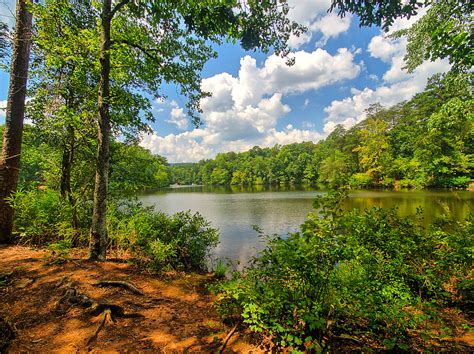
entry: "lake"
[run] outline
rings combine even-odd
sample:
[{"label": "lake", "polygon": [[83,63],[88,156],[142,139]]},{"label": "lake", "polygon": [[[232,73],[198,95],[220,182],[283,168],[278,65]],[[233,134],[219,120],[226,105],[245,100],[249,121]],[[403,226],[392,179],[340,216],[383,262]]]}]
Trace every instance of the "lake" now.
[{"label": "lake", "polygon": [[[229,258],[244,264],[265,245],[253,229],[253,225],[260,227],[265,234],[285,234],[296,231],[304,221],[308,212],[312,211],[312,204],[316,196],[325,194],[324,192],[301,186],[281,187],[267,187],[263,186],[241,187],[182,186],[174,188],[167,188],[139,196],[140,201],[145,205],[167,213],[189,210],[201,213],[215,227],[220,229],[221,241],[215,252],[216,258]],[[396,206],[401,216],[414,215],[419,207],[423,208],[424,222],[429,223],[434,219],[449,213],[457,219],[464,219],[474,208],[474,193],[466,191],[404,191],[365,190],[351,192],[346,204],[345,209],[357,208],[361,209],[377,206],[388,208]]]}]

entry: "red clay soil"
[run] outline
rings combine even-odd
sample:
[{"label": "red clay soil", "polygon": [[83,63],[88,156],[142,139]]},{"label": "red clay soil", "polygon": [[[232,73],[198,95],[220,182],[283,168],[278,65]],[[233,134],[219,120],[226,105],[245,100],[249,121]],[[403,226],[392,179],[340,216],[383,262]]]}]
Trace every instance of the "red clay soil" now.
[{"label": "red clay soil", "polygon": [[[113,262],[93,263],[79,259],[71,260],[59,265],[50,264],[50,251],[33,249],[20,246],[0,247],[0,274],[13,273],[0,286],[0,318],[4,318],[16,327],[16,337],[10,344],[7,352],[52,352],[65,353],[90,351],[95,352],[161,352],[165,353],[184,352],[217,352],[231,327],[224,325],[212,307],[213,297],[205,288],[205,283],[211,280],[210,275],[181,275],[177,277],[156,277],[142,273],[135,267],[123,262]],[[86,343],[101,322],[102,316],[92,316],[82,308],[73,305],[64,313],[58,314],[55,310],[58,300],[65,294],[65,283],[72,283],[83,294],[98,302],[120,305],[127,312],[141,314],[142,318],[117,318],[114,323],[107,323],[99,333],[95,344],[89,349]],[[261,352],[256,346],[251,345],[243,334],[236,332],[229,341],[224,352]],[[141,290],[145,295],[138,295],[125,288],[93,286],[99,280],[119,280],[129,282]]]},{"label": "red clay soil", "polygon": [[[154,352],[171,353],[194,352],[217,353],[232,327],[222,323],[212,306],[214,298],[204,286],[213,280],[211,275],[187,274],[170,275],[158,277],[142,272],[136,267],[121,260],[94,263],[84,260],[84,252],[76,254],[69,260],[61,264],[52,264],[51,251],[18,246],[0,247],[0,354],[7,334],[4,319],[15,327],[16,336],[8,348],[8,352],[72,353],[81,352]],[[411,347],[413,351],[474,352],[474,333],[464,326],[474,326],[458,309],[443,309],[439,314],[444,320],[445,326],[433,325],[423,331],[430,339],[422,339],[422,332],[411,331]],[[142,317],[116,318],[114,323],[107,322],[98,335],[97,340],[92,346],[87,344],[104,317],[100,314],[95,316],[76,304],[67,304],[65,311],[58,311],[58,302],[71,286],[94,301],[121,306],[126,313],[135,313]],[[253,353],[263,352],[262,348],[252,344],[256,339],[237,330],[229,339],[224,352]],[[128,289],[112,287],[96,287],[96,282],[105,280],[124,281],[134,285],[145,294],[137,295]],[[332,344],[333,352],[359,352],[361,348],[352,341],[337,340]],[[374,351],[384,350],[379,346],[372,346]]]}]

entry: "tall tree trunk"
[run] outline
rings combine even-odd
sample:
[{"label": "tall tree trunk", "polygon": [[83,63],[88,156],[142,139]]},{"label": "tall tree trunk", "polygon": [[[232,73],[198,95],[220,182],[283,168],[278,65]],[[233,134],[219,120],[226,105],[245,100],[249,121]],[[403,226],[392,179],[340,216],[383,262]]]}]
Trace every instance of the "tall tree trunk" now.
[{"label": "tall tree trunk", "polygon": [[27,10],[31,0],[17,0],[16,9],[16,26],[14,36],[7,107],[6,114],[6,125],[4,130],[2,155],[0,161],[0,243],[11,243],[12,239],[12,231],[14,211],[12,207],[6,202],[6,198],[10,196],[16,189],[18,181],[21,149],[27,80],[31,38],[32,14]]},{"label": "tall tree trunk", "polygon": [[111,20],[112,15],[111,10],[111,0],[103,0],[102,6],[101,23],[100,48],[100,62],[101,68],[98,99],[99,114],[98,127],[98,144],[95,183],[92,224],[91,228],[90,239],[89,259],[96,261],[105,260],[106,256],[107,238],[106,214],[107,210],[106,200],[107,196],[108,172],[109,164],[110,126],[109,95],[110,87],[109,77],[110,73],[110,48],[111,42],[110,38]]},{"label": "tall tree trunk", "polygon": [[[64,144],[62,161],[61,170],[60,193],[62,198],[67,199],[72,209],[72,226],[75,231],[78,227],[78,218],[77,213],[76,200],[72,194],[71,183],[71,173],[74,160],[75,146],[76,143],[75,138],[75,132],[73,127],[70,124],[67,128],[68,134],[68,141]],[[77,240],[74,237],[73,243],[75,244]]]},{"label": "tall tree trunk", "polygon": [[72,146],[70,146],[70,142],[66,142],[63,147],[63,153],[61,167],[60,193],[62,198],[66,199],[71,192],[71,170],[72,162],[71,158],[72,152]]}]

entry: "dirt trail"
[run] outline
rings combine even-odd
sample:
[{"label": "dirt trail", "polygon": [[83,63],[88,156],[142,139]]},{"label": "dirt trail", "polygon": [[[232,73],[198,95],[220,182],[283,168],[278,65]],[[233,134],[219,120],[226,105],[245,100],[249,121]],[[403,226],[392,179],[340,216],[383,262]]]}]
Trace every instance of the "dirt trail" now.
[{"label": "dirt trail", "polygon": [[[87,351],[87,341],[101,322],[102,316],[93,317],[78,306],[72,306],[63,315],[55,312],[57,302],[65,292],[65,283],[74,283],[80,292],[99,302],[119,305],[127,312],[145,316],[140,318],[117,318],[115,323],[108,324],[100,331],[96,344],[92,347],[91,352],[144,351],[169,353],[180,352],[216,352],[231,328],[222,323],[212,307],[212,297],[203,285],[211,279],[208,275],[185,275],[178,278],[157,278],[139,272],[137,268],[126,263],[114,262],[92,263],[78,258],[60,265],[49,265],[47,259],[51,252],[18,246],[0,247],[0,274],[13,272],[6,284],[0,284],[0,316],[6,317],[17,328],[17,337],[10,346],[9,352],[51,352],[66,353]],[[226,352],[260,352],[258,348],[251,345],[241,333],[235,333],[226,345]],[[100,280],[120,280],[134,284],[143,292],[142,296],[120,287],[97,287],[93,285]]]}]

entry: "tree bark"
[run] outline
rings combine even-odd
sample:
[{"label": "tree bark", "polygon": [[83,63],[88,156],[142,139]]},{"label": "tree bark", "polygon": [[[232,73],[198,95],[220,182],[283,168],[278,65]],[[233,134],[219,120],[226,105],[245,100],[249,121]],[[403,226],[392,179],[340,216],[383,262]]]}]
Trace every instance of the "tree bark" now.
[{"label": "tree bark", "polygon": [[71,191],[71,178],[72,156],[72,151],[73,147],[72,144],[74,142],[70,140],[70,136],[68,136],[69,141],[64,144],[63,148],[63,152],[61,168],[60,192],[62,198],[65,199],[70,195]]},{"label": "tree bark", "polygon": [[6,124],[4,132],[2,155],[0,159],[0,243],[11,243],[14,212],[13,208],[7,203],[6,199],[16,191],[19,173],[21,148],[25,107],[25,102],[31,38],[32,15],[27,8],[31,4],[30,0],[17,0],[16,9],[16,25],[13,46],[8,97],[6,115]]},{"label": "tree bark", "polygon": [[110,104],[109,100],[110,92],[110,66],[111,24],[112,15],[111,8],[111,0],[103,0],[102,5],[101,24],[100,47],[100,64],[101,68],[99,85],[98,104],[99,109],[98,130],[98,146],[96,166],[95,186],[94,195],[92,224],[90,236],[89,259],[95,261],[102,261],[106,259],[107,237],[107,227],[106,222],[107,204],[106,206],[108,177],[110,136],[111,129],[110,124]]},{"label": "tree bark", "polygon": [[[68,133],[67,142],[65,142],[63,149],[63,154],[61,168],[60,195],[63,199],[67,199],[72,209],[72,226],[74,230],[78,230],[78,220],[77,211],[76,200],[72,193],[71,182],[71,173],[74,160],[75,147],[76,143],[75,138],[75,130],[70,124],[67,128]],[[72,244],[75,244],[75,237]]]}]

